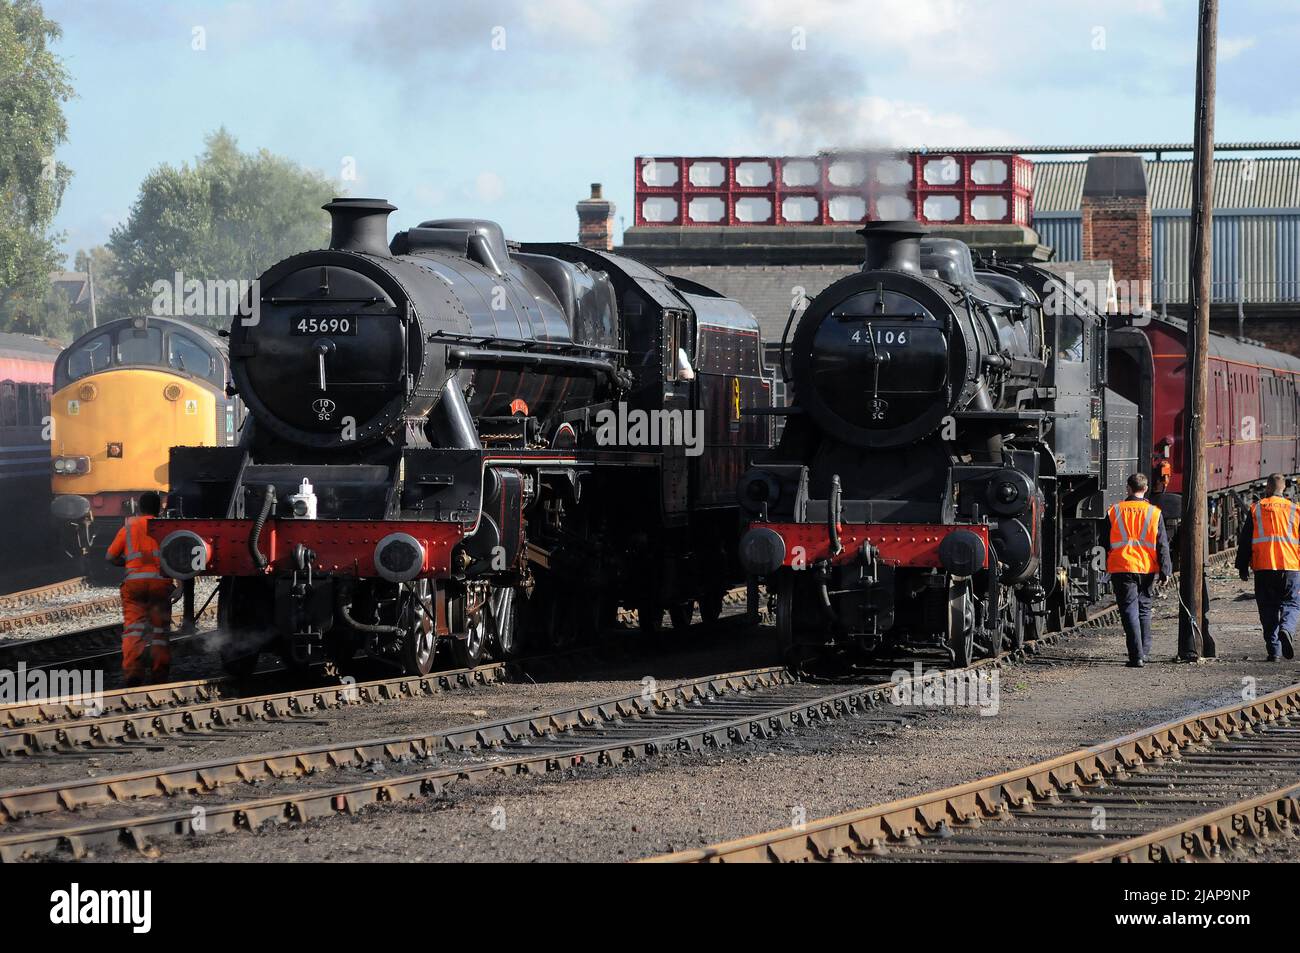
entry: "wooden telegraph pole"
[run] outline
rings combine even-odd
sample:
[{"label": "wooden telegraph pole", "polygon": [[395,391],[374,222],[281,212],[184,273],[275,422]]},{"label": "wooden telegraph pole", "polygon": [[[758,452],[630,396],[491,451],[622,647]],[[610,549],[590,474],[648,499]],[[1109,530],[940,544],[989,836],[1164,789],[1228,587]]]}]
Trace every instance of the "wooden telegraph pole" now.
[{"label": "wooden telegraph pole", "polygon": [[1213,133],[1214,119],[1217,0],[1200,0],[1197,54],[1191,243],[1189,269],[1189,318],[1184,453],[1183,519],[1181,532],[1179,658],[1190,661],[1200,659],[1204,653],[1204,611],[1203,592],[1205,558],[1208,551],[1205,458],[1205,426],[1207,402],[1208,349],[1211,297],[1211,236],[1213,201]]}]

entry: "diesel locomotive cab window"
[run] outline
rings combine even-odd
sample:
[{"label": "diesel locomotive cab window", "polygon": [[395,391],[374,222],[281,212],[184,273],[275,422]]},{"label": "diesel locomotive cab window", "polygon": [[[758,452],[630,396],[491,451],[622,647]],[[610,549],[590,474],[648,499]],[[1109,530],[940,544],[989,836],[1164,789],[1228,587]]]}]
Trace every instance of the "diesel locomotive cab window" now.
[{"label": "diesel locomotive cab window", "polygon": [[168,340],[169,355],[168,360],[169,366],[183,372],[205,378],[212,378],[214,371],[214,361],[212,355],[196,340],[184,334],[171,333]]},{"label": "diesel locomotive cab window", "polygon": [[149,328],[142,331],[134,328],[127,328],[118,333],[118,360],[123,365],[157,365],[161,362],[162,342],[162,332],[157,328]]},{"label": "diesel locomotive cab window", "polygon": [[105,370],[112,363],[112,343],[109,335],[105,334],[93,338],[86,342],[69,355],[67,362],[68,374],[71,381]]}]

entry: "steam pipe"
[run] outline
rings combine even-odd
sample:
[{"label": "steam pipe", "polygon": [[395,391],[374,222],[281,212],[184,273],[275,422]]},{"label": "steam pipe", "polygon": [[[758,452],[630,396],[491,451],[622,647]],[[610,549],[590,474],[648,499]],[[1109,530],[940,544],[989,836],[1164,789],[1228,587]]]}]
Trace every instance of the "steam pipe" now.
[{"label": "steam pipe", "polygon": [[258,515],[255,519],[248,538],[248,549],[255,567],[260,570],[266,568],[268,560],[260,548],[260,538],[272,508],[276,500],[276,492],[273,484],[267,484],[263,498],[261,509]]}]

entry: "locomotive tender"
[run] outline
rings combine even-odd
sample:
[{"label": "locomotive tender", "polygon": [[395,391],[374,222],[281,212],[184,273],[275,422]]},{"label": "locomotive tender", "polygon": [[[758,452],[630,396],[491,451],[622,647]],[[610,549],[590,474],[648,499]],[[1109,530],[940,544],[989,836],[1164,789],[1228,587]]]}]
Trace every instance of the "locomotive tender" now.
[{"label": "locomotive tender", "polygon": [[778,447],[756,459],[737,492],[752,521],[741,542],[741,559],[750,575],[764,579],[775,598],[778,643],[787,656],[805,657],[832,643],[856,644],[867,650],[899,646],[943,648],[955,664],[965,665],[977,654],[995,656],[1048,628],[1070,623],[1098,599],[1104,565],[1098,558],[1107,507],[1123,495],[1124,477],[1138,467],[1138,417],[1136,404],[1106,387],[1106,320],[1055,276],[1034,264],[992,263],[976,271],[969,247],[954,239],[922,238],[923,228],[912,222],[876,222],[865,226],[866,260],[862,271],[834,283],[810,302],[782,354],[793,397]]},{"label": "locomotive tender", "polygon": [[[237,447],[173,449],[169,506],[158,526],[164,569],[170,576],[219,575],[224,660],[231,670],[248,671],[262,649],[274,650],[296,666],[348,661],[361,649],[417,672],[431,671],[438,648],[449,647],[460,664],[519,653],[527,635],[559,643],[610,622],[619,605],[638,608],[643,628],[656,628],[667,610],[675,628],[687,626],[695,603],[707,621],[718,617],[724,592],[743,576],[735,554],[742,523],[733,492],[751,450],[769,445],[770,419],[740,416],[740,406],[770,403],[756,320],[735,302],[620,256],[572,245],[507,243],[497,223],[439,219],[387,238],[388,202],[338,198],[325,207],[333,217],[330,248],[294,255],[265,271],[229,332],[233,386],[250,412]],[[654,432],[658,446],[634,438]]]}]

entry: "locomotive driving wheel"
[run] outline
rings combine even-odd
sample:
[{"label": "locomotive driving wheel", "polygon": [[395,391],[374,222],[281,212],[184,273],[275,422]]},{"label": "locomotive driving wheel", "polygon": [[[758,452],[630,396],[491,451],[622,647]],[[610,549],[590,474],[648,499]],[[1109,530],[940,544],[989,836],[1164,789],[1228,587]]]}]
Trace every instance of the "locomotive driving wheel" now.
[{"label": "locomotive driving wheel", "polygon": [[427,675],[434,669],[437,641],[432,613],[431,588],[428,580],[421,579],[404,587],[398,623],[403,632],[402,657],[405,669],[410,674]]},{"label": "locomotive driving wheel", "polygon": [[949,584],[946,641],[953,656],[953,664],[957,667],[968,667],[974,658],[975,640],[975,629],[973,615],[973,608],[967,582],[954,580]]},{"label": "locomotive driving wheel", "polygon": [[1023,649],[1026,632],[1026,611],[1024,603],[1013,595],[1009,599],[1009,603],[1003,620],[1004,645],[1008,651],[1014,653]]},{"label": "locomotive driving wheel", "polygon": [[522,600],[517,586],[509,585],[494,589],[488,598],[486,609],[488,613],[494,651],[498,658],[502,660],[516,658],[522,653],[524,628],[519,622],[519,616]]},{"label": "locomotive driving wheel", "polygon": [[453,658],[457,666],[463,668],[472,668],[478,666],[484,658],[491,635],[491,630],[488,605],[486,601],[466,617],[466,629],[464,638],[454,637],[450,640]]}]

